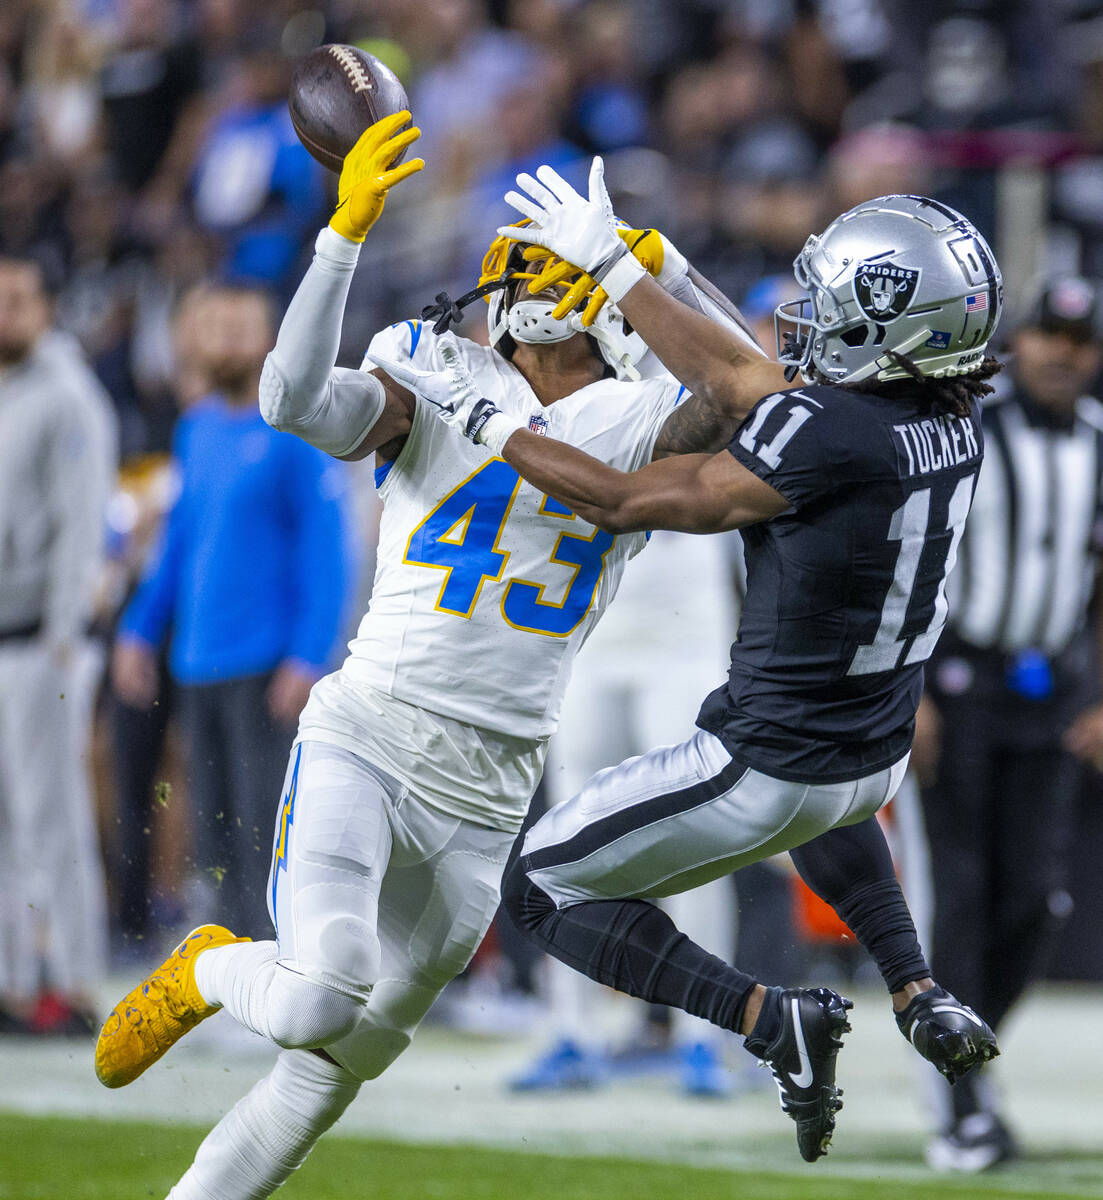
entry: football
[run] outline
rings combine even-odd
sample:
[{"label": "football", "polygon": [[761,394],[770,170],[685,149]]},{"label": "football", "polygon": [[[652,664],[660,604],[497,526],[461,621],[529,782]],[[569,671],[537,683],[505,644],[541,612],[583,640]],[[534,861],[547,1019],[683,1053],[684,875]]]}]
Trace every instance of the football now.
[{"label": "football", "polygon": [[[370,54],[352,45],[328,44],[312,50],[298,61],[293,72],[288,103],[293,126],[302,144],[315,159],[334,172],[340,173],[344,159],[366,128],[388,115],[409,108],[405,88],[390,68]],[[397,165],[405,156],[405,148],[392,165]]]}]

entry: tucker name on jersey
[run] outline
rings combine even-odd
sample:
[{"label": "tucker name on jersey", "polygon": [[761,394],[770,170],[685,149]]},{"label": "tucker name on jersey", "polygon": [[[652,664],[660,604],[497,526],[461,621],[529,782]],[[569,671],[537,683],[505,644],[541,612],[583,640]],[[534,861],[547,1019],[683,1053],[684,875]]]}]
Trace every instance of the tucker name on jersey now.
[{"label": "tucker name on jersey", "polygon": [[893,426],[893,430],[907,455],[909,475],[924,474],[962,464],[981,455],[973,419],[966,416],[940,415],[935,417]]}]

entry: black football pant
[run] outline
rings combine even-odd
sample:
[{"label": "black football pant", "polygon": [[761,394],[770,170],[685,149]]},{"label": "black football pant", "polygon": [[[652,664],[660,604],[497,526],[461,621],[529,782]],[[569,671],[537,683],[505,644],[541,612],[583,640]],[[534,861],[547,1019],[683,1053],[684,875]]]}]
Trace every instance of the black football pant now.
[{"label": "black football pant", "polygon": [[148,709],[131,708],[112,693],[110,711],[118,824],[113,840],[113,859],[110,873],[117,887],[118,927],[125,939],[142,939],[149,931],[151,904],[151,844],[154,796],[158,769],[161,763],[168,724],[173,708],[173,689],[162,670],[158,702]]},{"label": "black football pant", "polygon": [[179,700],[187,742],[187,763],[192,807],[195,868],[218,890],[212,911],[197,915],[200,919],[220,921],[241,936],[260,938],[271,936],[271,923],[267,909],[267,884],[270,866],[273,813],[278,805],[294,729],[274,722],[268,711],[266,696],[271,677],[270,673],[206,685],[180,685]]},{"label": "black football pant", "polygon": [[934,905],[931,950],[935,979],[977,1010],[994,1028],[999,1026],[1032,977],[1041,970],[1044,951],[1068,906],[1064,870],[1081,768],[1059,745],[1057,731],[1039,742],[1039,724],[1051,720],[1043,704],[1033,711],[1027,701],[985,702],[968,693],[960,697],[938,696],[943,735],[937,780],[921,792],[930,855]]},{"label": "black football pant", "polygon": [[546,951],[598,981],[645,1000],[679,1007],[725,1028],[737,1029],[755,980],[692,943],[648,897],[672,894],[796,845],[798,868],[813,888],[834,905],[877,962],[891,991],[929,974],[879,826],[872,814],[892,795],[903,773],[903,764],[862,781],[818,786],[785,783],[740,766],[718,740],[702,731],[682,746],[662,748],[594,777],[575,798],[549,811],[518,846],[503,880],[503,904],[514,921]]}]

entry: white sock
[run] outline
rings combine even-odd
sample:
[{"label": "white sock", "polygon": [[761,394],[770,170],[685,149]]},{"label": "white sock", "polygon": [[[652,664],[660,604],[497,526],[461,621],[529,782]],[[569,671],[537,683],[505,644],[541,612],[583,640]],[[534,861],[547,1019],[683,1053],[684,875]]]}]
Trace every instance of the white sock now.
[{"label": "white sock", "polygon": [[206,1002],[219,1004],[245,1027],[287,1048],[306,1048],[326,1045],[350,1033],[363,1013],[364,1000],[315,981],[279,964],[277,942],[273,941],[235,943],[206,950],[196,958],[195,983]]},{"label": "white sock", "polygon": [[360,1082],[350,1072],[307,1051],[293,1050],[281,1052],[272,1070],[207,1135],[187,1172],[170,1192],[167,1200],[260,1200],[274,1192],[305,1159],[318,1138],[340,1117],[359,1090]]},{"label": "white sock", "polygon": [[278,956],[278,945],[274,940],[237,943],[208,949],[197,956],[195,966],[195,983],[206,1003],[220,1005],[241,1023],[256,1032],[268,1037],[262,1000],[270,984],[270,977]]}]

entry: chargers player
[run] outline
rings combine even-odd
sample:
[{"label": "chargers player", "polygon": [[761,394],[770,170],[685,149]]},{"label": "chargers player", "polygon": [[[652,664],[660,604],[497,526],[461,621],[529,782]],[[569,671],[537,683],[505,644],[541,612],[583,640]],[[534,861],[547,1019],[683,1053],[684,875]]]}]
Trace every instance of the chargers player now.
[{"label": "chargers player", "polygon": [[[213,1130],[171,1195],[176,1200],[243,1200],[270,1195],[354,1098],[362,1081],[377,1077],[404,1049],[442,987],[466,966],[496,910],[503,866],[539,776],[574,654],[612,597],[626,559],[644,546],[644,534],[614,538],[524,482],[513,468],[444,428],[431,405],[379,372],[334,368],[344,304],[362,242],[391,188],[424,165],[419,158],[390,169],[396,155],[419,136],[401,112],[369,128],[344,162],[336,214],[317,239],[315,258],[288,309],[261,379],[261,407],[268,421],[343,459],[377,453],[377,482],[384,503],[376,580],[370,606],[342,669],[317,683],[303,713],[277,815],[269,900],[277,938],[253,944],[216,925],[196,929],[157,970],[119,1002],[105,1024],[96,1049],[96,1074],[109,1087],[130,1083],[192,1027],[221,1008],[283,1048],[273,1069]],[[613,318],[593,338],[551,313],[560,293],[532,295],[520,244],[508,233],[497,238],[483,267],[492,347],[450,340],[472,377],[529,428],[563,438],[625,471],[682,450],[723,445],[745,413],[738,403],[700,404],[669,377],[620,381],[642,349]],[[641,234],[659,281],[729,326],[750,352],[766,359],[725,313],[701,294],[683,258],[657,235]],[[411,320],[377,334],[369,353],[418,371],[437,366],[435,333]]]},{"label": "chargers player", "polygon": [[999,364],[984,354],[999,314],[1002,286],[995,260],[979,232],[957,212],[924,197],[889,196],[856,206],[807,243],[793,266],[807,297],[777,309],[797,329],[766,368],[729,335],[656,288],[605,218],[601,159],[595,159],[587,201],[549,167],[521,176],[507,200],[534,223],[515,236],[551,250],[588,273],[562,302],[571,306],[595,280],[674,373],[700,396],[751,403],[752,412],[728,447],[715,454],[684,455],[626,473],[551,438],[534,438],[470,379],[456,354],[444,347],[448,371],[422,377],[402,366],[396,373],[436,403],[441,416],[573,511],[611,533],[661,528],[700,533],[742,528],[748,585],[728,683],[705,698],[693,737],[602,771],[533,826],[505,880],[502,899],[513,917],[544,949],[599,981],[646,1000],[673,1005],[745,1035],[747,1048],[770,1065],[805,1160],[825,1154],[841,1104],[834,1074],[849,1002],[830,990],[769,989],[687,939],[652,901],[788,849],[806,882],[835,908],[871,953],[886,981],[901,1032],[951,1081],[998,1053],[992,1029],[931,979],[875,813],[897,790],[907,766],[924,666],[946,619],[946,589],[984,452],[977,404]]}]

